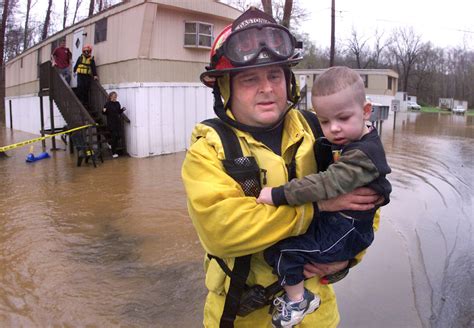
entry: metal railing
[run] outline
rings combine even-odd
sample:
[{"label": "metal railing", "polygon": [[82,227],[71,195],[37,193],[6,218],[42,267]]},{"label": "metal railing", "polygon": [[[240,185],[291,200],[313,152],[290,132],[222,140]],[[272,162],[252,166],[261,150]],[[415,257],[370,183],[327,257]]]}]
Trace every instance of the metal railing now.
[{"label": "metal railing", "polygon": [[[108,95],[106,91],[98,81],[93,80],[91,84],[90,97],[90,102],[91,108],[99,114],[101,118],[105,121],[106,118],[102,111],[103,107],[107,100]],[[131,123],[129,119],[125,113],[122,113],[122,120],[127,123]]]},{"label": "metal railing", "polygon": [[[90,127],[81,131],[83,138],[88,145],[97,151],[101,151],[102,145],[106,140],[106,118],[102,110],[107,100],[107,93],[100,83],[92,79],[90,87],[88,109],[83,105],[69,85],[56,68],[52,66],[50,61],[40,64],[40,95],[48,95],[56,104],[69,128],[73,128],[89,124],[97,124],[97,126]],[[122,113],[122,137],[124,134],[124,122],[131,123],[126,115]],[[122,140],[121,147],[126,154],[126,142]]]},{"label": "metal railing", "polygon": [[69,128],[73,128],[88,124],[93,124],[95,121],[81,103],[67,83],[56,68],[51,66],[51,62],[48,61],[40,65],[40,91],[49,91],[49,96],[53,99],[67,124]]},{"label": "metal railing", "polygon": [[[95,121],[80,101],[56,68],[52,66],[50,61],[40,64],[40,95],[49,95],[50,99],[55,102],[58,108],[67,124],[68,128],[73,128],[96,123]],[[80,139],[85,143],[80,146],[100,153],[100,145],[98,145],[97,126],[92,126],[73,133],[75,135],[80,135]]]}]

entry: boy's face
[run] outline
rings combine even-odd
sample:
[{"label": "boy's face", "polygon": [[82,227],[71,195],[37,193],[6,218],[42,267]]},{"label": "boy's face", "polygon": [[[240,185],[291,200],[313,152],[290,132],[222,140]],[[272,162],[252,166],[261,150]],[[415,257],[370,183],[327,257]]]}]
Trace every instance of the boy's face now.
[{"label": "boy's face", "polygon": [[368,128],[364,122],[370,118],[371,110],[371,104],[367,102],[363,106],[356,101],[353,95],[353,91],[350,86],[340,91],[331,95],[323,96],[312,96],[312,103],[321,125],[324,135],[331,143],[339,145],[345,145],[353,141],[359,140],[362,136],[368,132]]}]

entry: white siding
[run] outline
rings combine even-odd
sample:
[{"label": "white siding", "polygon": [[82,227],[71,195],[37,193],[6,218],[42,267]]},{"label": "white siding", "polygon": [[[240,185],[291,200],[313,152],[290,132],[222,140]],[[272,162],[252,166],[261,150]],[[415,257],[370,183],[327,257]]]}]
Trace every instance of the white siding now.
[{"label": "white siding", "polygon": [[[40,103],[40,98],[36,95],[26,95],[28,96],[10,97],[5,98],[6,127],[10,128],[10,99],[11,101],[11,106],[13,129],[40,135],[41,126]],[[46,130],[51,128],[49,97],[43,97],[44,123]],[[64,126],[66,124],[56,105],[53,102],[53,108],[54,124],[56,128]]]},{"label": "white siding", "polygon": [[[134,84],[110,85],[104,85],[107,91],[116,91],[118,95],[118,101],[127,109],[125,113],[130,119],[130,124],[126,124],[125,137],[129,154],[134,157],[145,157],[182,151],[186,150],[189,146],[192,130],[195,124],[205,119],[215,116],[213,110],[213,98],[211,90],[199,83],[180,84],[176,83],[132,83]],[[6,108],[6,119],[7,127],[10,127],[9,100],[12,100],[13,129],[39,134],[41,124],[40,123],[39,96],[32,95],[13,98],[6,98],[5,104]],[[50,128],[49,104],[49,97],[43,97],[44,104],[45,128]],[[65,122],[54,104],[54,111],[55,127],[62,127]]]},{"label": "white siding", "polygon": [[205,119],[215,116],[213,110],[213,100],[211,90],[198,83],[181,84],[177,83],[153,83],[145,84],[106,85],[107,91],[116,91],[118,95],[118,101],[127,109],[126,113],[131,122],[126,128],[126,140],[129,154],[134,157],[145,157],[163,154],[173,153],[186,150],[189,146],[190,139],[192,130],[195,124]]}]

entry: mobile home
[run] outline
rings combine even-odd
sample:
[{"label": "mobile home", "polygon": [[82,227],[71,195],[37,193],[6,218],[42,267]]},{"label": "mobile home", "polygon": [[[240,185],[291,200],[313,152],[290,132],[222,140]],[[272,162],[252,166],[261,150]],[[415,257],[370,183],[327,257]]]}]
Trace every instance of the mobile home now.
[{"label": "mobile home", "polygon": [[[40,65],[50,60],[50,55],[60,39],[66,38],[66,43],[73,53],[73,65],[84,44],[92,45],[100,82],[107,91],[117,91],[122,105],[126,107],[130,123],[126,128],[126,140],[128,152],[133,157],[144,157],[181,151],[187,148],[192,128],[195,123],[212,116],[213,99],[210,90],[200,83],[199,76],[209,62],[209,52],[215,36],[241,14],[238,10],[213,0],[184,0],[180,1],[164,0],[132,0],[121,3],[61,31],[29,49],[6,64],[6,95],[5,102],[7,127],[37,134],[40,130],[40,98],[45,108],[49,106],[48,97],[39,97]],[[66,123],[54,103],[53,117],[55,126],[60,126]],[[50,121],[46,110],[44,120],[47,128]],[[75,87],[76,82],[73,78],[70,86]]]}]

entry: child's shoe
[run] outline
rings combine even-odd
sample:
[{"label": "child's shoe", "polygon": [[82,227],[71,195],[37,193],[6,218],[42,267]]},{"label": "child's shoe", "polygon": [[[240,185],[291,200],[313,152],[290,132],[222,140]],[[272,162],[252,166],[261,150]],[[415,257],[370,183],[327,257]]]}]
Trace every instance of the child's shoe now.
[{"label": "child's shoe", "polygon": [[320,303],[320,298],[305,288],[303,296],[303,300],[298,302],[291,302],[286,294],[280,297],[277,297],[274,301],[275,308],[272,317],[272,325],[274,328],[285,327],[291,327],[300,323],[303,319],[305,315],[313,312],[319,307]]}]

